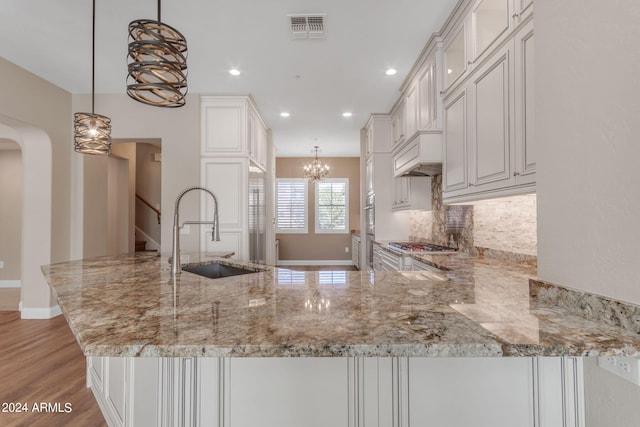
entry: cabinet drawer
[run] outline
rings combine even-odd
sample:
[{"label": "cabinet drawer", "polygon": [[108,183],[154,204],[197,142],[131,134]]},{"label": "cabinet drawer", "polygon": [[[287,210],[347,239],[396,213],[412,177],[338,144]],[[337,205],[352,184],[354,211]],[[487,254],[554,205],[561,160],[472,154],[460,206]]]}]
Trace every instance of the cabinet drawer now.
[{"label": "cabinet drawer", "polygon": [[395,271],[400,270],[400,261],[401,257],[397,256],[385,251],[381,251],[381,259],[384,271]]}]

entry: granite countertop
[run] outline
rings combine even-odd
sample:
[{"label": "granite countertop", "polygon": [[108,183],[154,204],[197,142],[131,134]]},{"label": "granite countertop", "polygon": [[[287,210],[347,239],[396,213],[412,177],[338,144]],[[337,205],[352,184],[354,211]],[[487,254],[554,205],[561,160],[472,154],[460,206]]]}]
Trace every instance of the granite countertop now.
[{"label": "granite countertop", "polygon": [[540,296],[554,294],[542,284],[530,292],[529,278],[535,277],[535,270],[530,266],[492,259],[454,255],[415,255],[423,261],[448,269],[442,272],[361,272],[325,271],[307,272],[269,267],[261,272],[219,279],[209,279],[185,272],[173,279],[166,259],[152,254],[132,254],[65,262],[43,267],[43,271],[78,342],[86,356],[242,357],[335,356],[577,356],[605,354],[636,355],[640,353],[640,335],[633,330],[588,317],[552,299]]}]

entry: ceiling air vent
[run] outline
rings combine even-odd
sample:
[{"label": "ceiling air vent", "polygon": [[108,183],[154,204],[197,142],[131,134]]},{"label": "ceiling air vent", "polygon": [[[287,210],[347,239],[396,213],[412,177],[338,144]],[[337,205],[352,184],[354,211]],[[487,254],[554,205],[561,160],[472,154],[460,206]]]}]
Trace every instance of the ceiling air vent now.
[{"label": "ceiling air vent", "polygon": [[321,39],[325,37],[325,26],[326,14],[309,14],[305,15],[299,14],[294,15],[287,15],[290,21],[290,27],[293,40],[294,39]]}]

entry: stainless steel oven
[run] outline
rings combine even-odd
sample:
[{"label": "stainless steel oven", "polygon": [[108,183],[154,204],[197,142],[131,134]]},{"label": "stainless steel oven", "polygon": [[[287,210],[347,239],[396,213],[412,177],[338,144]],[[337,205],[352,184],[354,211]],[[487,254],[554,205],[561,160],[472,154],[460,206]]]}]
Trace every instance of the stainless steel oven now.
[{"label": "stainless steel oven", "polygon": [[371,195],[367,196],[366,203],[364,208],[365,214],[365,228],[366,226],[365,233],[368,234],[375,234],[375,195]]}]

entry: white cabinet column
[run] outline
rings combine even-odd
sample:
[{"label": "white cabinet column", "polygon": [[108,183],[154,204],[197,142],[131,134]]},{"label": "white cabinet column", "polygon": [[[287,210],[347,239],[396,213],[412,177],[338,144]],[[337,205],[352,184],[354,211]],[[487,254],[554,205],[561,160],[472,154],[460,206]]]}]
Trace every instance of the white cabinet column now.
[{"label": "white cabinet column", "polygon": [[[212,190],[218,200],[218,205],[221,241],[216,242],[212,241],[211,228],[206,226],[200,227],[201,239],[201,251],[206,254],[223,251],[233,251],[235,259],[249,261],[251,257],[250,238],[250,221],[265,228],[266,220],[266,212],[270,212],[273,207],[273,197],[265,198],[267,190],[272,197],[271,187],[275,179],[271,142],[267,126],[250,96],[201,96],[201,185]],[[250,198],[249,177],[250,173],[264,176],[264,181],[259,189],[262,193],[260,200],[264,200],[267,205],[260,212],[261,218],[249,218]],[[254,239],[253,251],[264,255],[275,243],[274,233],[266,233],[261,229],[264,238]],[[210,198],[203,196],[201,200],[201,216],[202,220],[213,218],[213,203]],[[256,244],[265,246],[256,248]],[[271,250],[270,259],[274,258]]]}]

